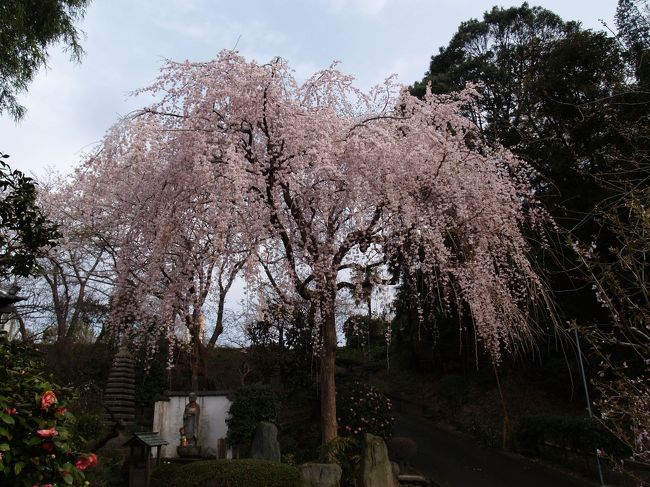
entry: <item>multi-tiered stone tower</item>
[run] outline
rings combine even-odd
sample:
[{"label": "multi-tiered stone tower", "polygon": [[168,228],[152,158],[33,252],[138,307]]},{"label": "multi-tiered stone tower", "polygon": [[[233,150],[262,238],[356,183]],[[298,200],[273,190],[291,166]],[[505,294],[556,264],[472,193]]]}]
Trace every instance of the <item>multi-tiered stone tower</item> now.
[{"label": "multi-tiered stone tower", "polygon": [[133,358],[125,346],[122,346],[114,358],[108,380],[103,401],[106,410],[104,414],[104,421],[112,425],[118,422],[124,425],[135,423],[135,383],[134,362]]}]

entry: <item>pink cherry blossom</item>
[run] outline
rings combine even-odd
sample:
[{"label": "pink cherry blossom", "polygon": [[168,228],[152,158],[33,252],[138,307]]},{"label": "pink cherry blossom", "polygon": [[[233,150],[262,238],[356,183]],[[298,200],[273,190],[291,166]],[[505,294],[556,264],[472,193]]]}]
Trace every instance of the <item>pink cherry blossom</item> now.
[{"label": "pink cherry blossom", "polygon": [[279,58],[265,64],[247,61],[235,51],[222,51],[213,62],[168,62],[155,83],[137,92],[155,95],[159,101],[117,124],[104,138],[100,150],[77,171],[77,184],[89,208],[102,208],[117,242],[114,246],[117,276],[112,325],[133,337],[163,333],[173,340],[183,328],[196,345],[202,332],[201,311],[216,275],[227,277],[218,286],[227,289],[230,278],[242,269],[250,291],[258,291],[256,304],[263,309],[270,289],[284,304],[307,303],[315,319],[314,333],[321,359],[322,423],[323,441],[328,444],[337,434],[335,390],[336,314],[341,297],[356,287],[349,273],[362,268],[386,269],[387,262],[398,255],[403,263],[430,279],[428,298],[441,310],[466,309],[474,320],[478,339],[498,362],[503,351],[531,341],[536,333],[527,311],[531,307],[551,309],[545,289],[531,264],[524,228],[543,241],[546,216],[535,200],[527,180],[532,170],[505,150],[482,142],[473,123],[462,115],[462,107],[474,101],[476,93],[471,87],[457,94],[438,96],[429,93],[420,101],[390,79],[366,93],[354,87],[354,79],[332,66],[299,83],[287,63]]}]

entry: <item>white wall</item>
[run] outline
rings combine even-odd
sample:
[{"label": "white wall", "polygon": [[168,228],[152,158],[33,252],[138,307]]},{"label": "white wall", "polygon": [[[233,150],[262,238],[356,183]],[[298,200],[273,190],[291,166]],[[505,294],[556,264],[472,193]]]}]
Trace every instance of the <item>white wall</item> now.
[{"label": "white wall", "polygon": [[[224,393],[203,393],[206,395],[198,395],[197,402],[201,409],[199,423],[199,443],[205,455],[205,448],[211,448],[213,455],[217,453],[218,442],[219,438],[226,438],[227,426],[225,422],[231,403]],[[169,442],[169,445],[161,447],[161,457],[171,458],[177,457],[176,447],[180,444],[179,430],[182,426],[184,409],[189,400],[188,395],[175,395],[171,393],[168,401],[155,401],[153,431],[158,432],[162,438]]]}]

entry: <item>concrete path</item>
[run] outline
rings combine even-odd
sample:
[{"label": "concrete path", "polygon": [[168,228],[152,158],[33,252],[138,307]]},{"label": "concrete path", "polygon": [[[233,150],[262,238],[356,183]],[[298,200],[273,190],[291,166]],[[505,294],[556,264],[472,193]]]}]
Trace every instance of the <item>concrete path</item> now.
[{"label": "concrete path", "polygon": [[600,484],[583,481],[531,461],[524,457],[478,446],[469,438],[455,432],[443,430],[431,423],[415,416],[402,413],[397,415],[394,430],[395,435],[409,437],[416,441],[418,450],[413,466],[432,479],[441,487],[594,487]]}]

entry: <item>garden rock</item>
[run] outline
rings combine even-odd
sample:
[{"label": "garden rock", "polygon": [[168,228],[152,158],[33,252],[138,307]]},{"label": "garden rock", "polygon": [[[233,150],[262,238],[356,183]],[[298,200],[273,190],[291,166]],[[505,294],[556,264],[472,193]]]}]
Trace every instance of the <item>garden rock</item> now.
[{"label": "garden rock", "polygon": [[251,447],[251,457],[254,459],[258,459],[265,460],[277,463],[281,462],[280,446],[277,437],[277,428],[274,424],[267,422],[260,422],[256,428]]},{"label": "garden rock", "polygon": [[342,473],[341,467],[336,464],[327,464],[307,463],[300,466],[302,481],[302,487],[339,487]]},{"label": "garden rock", "polygon": [[361,465],[361,487],[394,487],[398,485],[389,459],[386,445],[382,438],[366,433],[364,437],[363,453]]},{"label": "garden rock", "polygon": [[402,470],[411,465],[413,460],[417,453],[417,444],[411,438],[403,437],[392,437],[387,444],[390,459],[397,462]]}]

